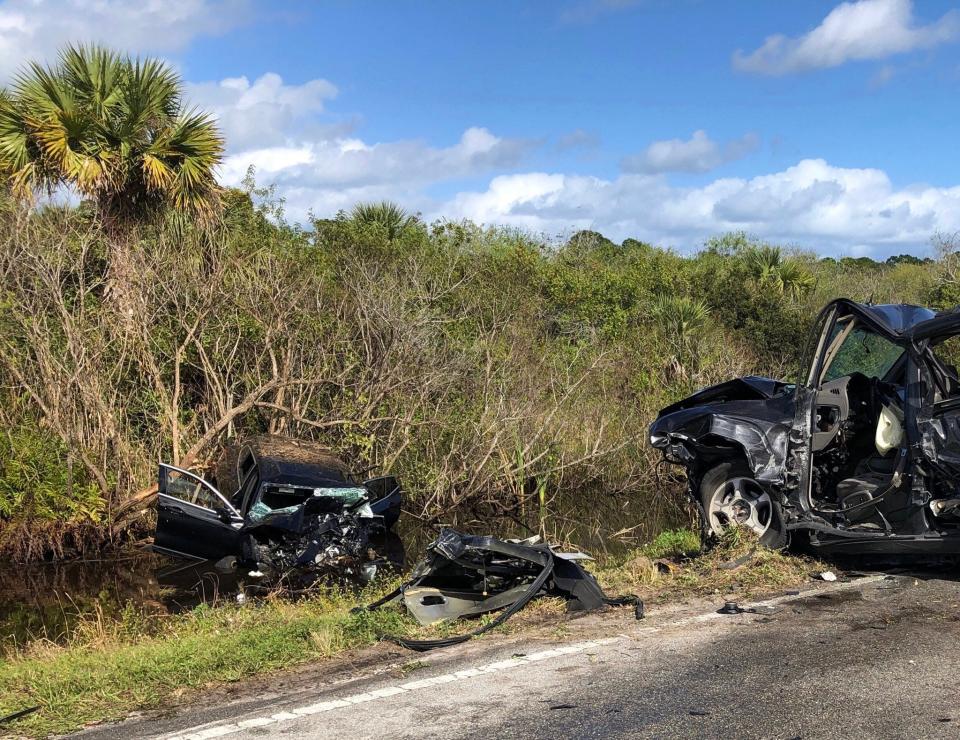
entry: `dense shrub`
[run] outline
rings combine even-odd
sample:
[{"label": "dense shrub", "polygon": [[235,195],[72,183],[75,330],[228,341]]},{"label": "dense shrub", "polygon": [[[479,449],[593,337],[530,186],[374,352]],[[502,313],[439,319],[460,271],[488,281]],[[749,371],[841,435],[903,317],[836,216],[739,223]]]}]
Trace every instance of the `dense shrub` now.
[{"label": "dense shrub", "polygon": [[464,506],[488,514],[535,510],[546,516],[556,497],[576,491],[586,512],[597,495],[652,490],[655,458],[646,447],[646,427],[659,408],[698,387],[746,373],[784,375],[797,365],[813,315],[826,300],[844,293],[862,299],[952,303],[956,283],[942,261],[923,265],[902,261],[870,267],[788,253],[734,234],[711,241],[700,254],[683,255],[629,239],[620,246],[591,231],[558,246],[521,232],[462,223],[427,224],[385,207],[362,209],[301,228],[284,223],[281,203],[252,187],[227,193],[221,226],[214,231],[159,225],[132,230],[126,237],[134,277],[121,303],[111,294],[104,234],[88,208],[0,209],[0,422],[8,432],[0,440],[0,529],[52,531],[49,521],[109,529],[108,542],[146,523],[131,500],[148,501],[157,459],[202,468],[225,438],[262,431],[312,437],[338,450],[361,471],[392,470],[406,481],[410,513],[432,521]]}]

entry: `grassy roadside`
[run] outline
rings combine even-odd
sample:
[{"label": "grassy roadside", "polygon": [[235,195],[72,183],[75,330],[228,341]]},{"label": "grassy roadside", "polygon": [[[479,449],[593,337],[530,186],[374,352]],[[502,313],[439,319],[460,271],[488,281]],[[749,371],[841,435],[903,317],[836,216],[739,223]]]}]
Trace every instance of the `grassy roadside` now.
[{"label": "grassy roadside", "polygon": [[273,599],[252,603],[197,608],[186,614],[147,618],[130,609],[119,622],[104,623],[92,618],[83,624],[65,647],[36,641],[25,652],[0,664],[0,716],[30,706],[41,706],[38,712],[0,728],[0,732],[37,736],[67,732],[90,722],[120,718],[131,711],[171,704],[192,691],[331,656],[375,642],[384,633],[405,635],[417,632],[417,624],[394,609],[350,614],[351,607],[375,596],[372,592],[359,596],[331,592],[295,602]]},{"label": "grassy roadside", "polygon": [[[381,634],[428,636],[461,631],[464,625],[424,630],[397,609],[350,614],[351,607],[375,599],[376,591],[357,595],[330,591],[298,602],[274,599],[240,605],[201,607],[180,616],[146,617],[130,608],[119,621],[88,620],[65,647],[37,641],[24,652],[0,663],[0,716],[37,704],[41,711],[0,727],[0,734],[39,736],[67,732],[92,722],[119,718],[135,710],[169,705],[194,691],[315,660],[325,659],[376,642]],[[749,593],[803,583],[818,566],[814,561],[759,548],[743,534],[734,533],[709,552],[699,553],[699,539],[693,532],[665,532],[652,543],[617,560],[599,563],[594,571],[609,594],[633,592],[655,602],[711,593]],[[522,620],[512,629],[523,629]]]},{"label": "grassy roadside", "polygon": [[603,562],[594,570],[598,580],[608,593],[630,591],[654,602],[678,600],[686,597],[734,593],[747,596],[804,582],[811,574],[825,569],[825,564],[811,558],[761,547],[746,529],[732,529],[709,550],[701,551],[699,536],[688,529],[663,532],[653,542],[618,559]]}]

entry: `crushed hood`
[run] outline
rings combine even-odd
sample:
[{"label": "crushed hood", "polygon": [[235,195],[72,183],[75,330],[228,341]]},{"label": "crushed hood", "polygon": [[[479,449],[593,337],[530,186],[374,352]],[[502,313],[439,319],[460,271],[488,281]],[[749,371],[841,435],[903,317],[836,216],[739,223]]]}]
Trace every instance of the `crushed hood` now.
[{"label": "crushed hood", "polygon": [[762,400],[771,398],[791,386],[785,382],[757,376],[746,376],[705,388],[690,396],[662,409],[660,413],[661,417],[680,410],[692,408],[706,404],[724,403],[729,401]]}]

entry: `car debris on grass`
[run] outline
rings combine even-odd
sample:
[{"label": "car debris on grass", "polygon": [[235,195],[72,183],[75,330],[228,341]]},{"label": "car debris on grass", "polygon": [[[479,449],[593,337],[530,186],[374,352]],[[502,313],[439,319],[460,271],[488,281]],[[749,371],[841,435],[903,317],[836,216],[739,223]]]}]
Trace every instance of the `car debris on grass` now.
[{"label": "car debris on grass", "polygon": [[502,624],[537,596],[550,595],[563,597],[570,611],[592,610],[608,605],[635,605],[637,618],[643,617],[642,602],[634,595],[612,598],[606,596],[594,577],[579,565],[579,561],[591,559],[581,552],[562,552],[534,537],[524,540],[501,540],[491,536],[466,535],[446,528],[428,547],[426,556],[413,571],[410,579],[365,609],[372,610],[396,601],[402,601],[407,611],[422,625],[430,625],[500,611],[495,619],[466,634],[427,640],[417,640],[394,636],[386,638],[404,647],[423,651],[464,642]]}]

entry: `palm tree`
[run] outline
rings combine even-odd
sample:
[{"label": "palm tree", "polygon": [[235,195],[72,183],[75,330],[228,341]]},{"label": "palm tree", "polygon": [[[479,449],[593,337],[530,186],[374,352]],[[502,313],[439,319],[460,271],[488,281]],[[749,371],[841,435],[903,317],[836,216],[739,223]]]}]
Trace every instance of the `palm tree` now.
[{"label": "palm tree", "polygon": [[809,291],[815,285],[815,279],[797,258],[784,258],[782,251],[779,247],[767,245],[751,246],[743,253],[746,264],[757,285],[769,287],[782,295],[799,298]]},{"label": "palm tree", "polygon": [[352,209],[350,217],[354,222],[365,225],[374,224],[384,229],[389,240],[392,241],[399,237],[405,230],[416,224],[418,220],[416,216],[411,216],[399,206],[388,201],[383,201],[374,203],[359,203]]},{"label": "palm tree", "polygon": [[653,299],[650,308],[650,314],[674,349],[675,355],[673,361],[680,375],[686,375],[688,369],[686,365],[695,362],[695,346],[709,325],[710,311],[706,303],[701,300],[693,299],[683,296],[660,294]]},{"label": "palm tree", "polygon": [[0,97],[0,170],[15,195],[25,198],[66,187],[93,201],[106,226],[120,228],[170,209],[205,219],[216,213],[219,190],[213,173],[223,154],[223,138],[209,115],[184,106],[183,84],[176,72],[163,62],[153,59],[132,59],[100,46],[67,46],[55,66],[47,67],[33,61],[15,78],[12,88]]},{"label": "palm tree", "polygon": [[661,294],[656,296],[651,305],[650,312],[657,323],[665,332],[669,332],[685,343],[697,337],[707,326],[710,316],[710,311],[705,302],[683,296]]},{"label": "palm tree", "polygon": [[168,211],[207,220],[217,212],[219,191],[213,172],[222,159],[223,138],[209,115],[184,106],[183,85],[177,73],[162,61],[133,59],[96,45],[65,47],[54,67],[31,62],[16,76],[11,89],[0,93],[0,172],[13,194],[27,201],[37,194],[67,188],[92,201],[107,228],[113,232]]},{"label": "palm tree", "polygon": [[107,234],[111,251],[107,287],[127,328],[141,307],[134,288],[138,274],[129,247],[133,226],[168,213],[207,224],[219,210],[219,191],[213,172],[223,156],[223,138],[209,115],[184,106],[183,84],[177,73],[161,60],[132,58],[95,45],[65,47],[53,67],[31,62],[16,76],[11,89],[0,92],[0,174],[10,193],[22,201],[31,202],[37,194],[67,189],[92,202]]}]

